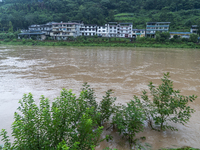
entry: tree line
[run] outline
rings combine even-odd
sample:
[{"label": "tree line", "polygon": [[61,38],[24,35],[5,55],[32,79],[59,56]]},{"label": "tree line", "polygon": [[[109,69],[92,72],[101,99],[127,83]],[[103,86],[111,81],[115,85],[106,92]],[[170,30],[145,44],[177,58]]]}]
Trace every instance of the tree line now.
[{"label": "tree line", "polygon": [[[200,20],[199,21],[200,9],[200,1],[196,0],[132,0],[6,0],[0,4],[0,31],[7,30],[10,28],[8,26],[10,21],[13,23],[14,30],[26,28],[32,24],[42,24],[53,21],[60,22],[60,21],[79,20],[83,20],[87,24],[95,24],[102,25],[109,21],[125,21],[132,22],[136,28],[144,28],[147,21],[168,21],[172,22],[170,27],[174,30],[186,30],[193,24],[198,24]],[[130,18],[125,17],[120,19],[114,16],[123,13],[130,13],[134,15]]]}]

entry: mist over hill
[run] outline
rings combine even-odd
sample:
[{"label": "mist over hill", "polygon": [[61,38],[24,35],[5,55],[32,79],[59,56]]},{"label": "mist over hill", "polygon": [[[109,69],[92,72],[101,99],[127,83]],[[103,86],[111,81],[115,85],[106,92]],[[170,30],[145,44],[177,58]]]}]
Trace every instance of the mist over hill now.
[{"label": "mist over hill", "polygon": [[66,22],[70,20],[83,20],[87,24],[95,24],[102,25],[109,21],[128,22],[132,22],[134,28],[145,28],[146,22],[151,21],[164,21],[171,22],[170,31],[189,31],[190,26],[193,24],[200,24],[200,0],[3,0],[3,2],[0,2],[0,31],[4,30],[8,30],[9,22],[11,21],[15,31],[17,29],[27,28],[30,24],[42,24],[53,21],[59,22],[62,21]]}]

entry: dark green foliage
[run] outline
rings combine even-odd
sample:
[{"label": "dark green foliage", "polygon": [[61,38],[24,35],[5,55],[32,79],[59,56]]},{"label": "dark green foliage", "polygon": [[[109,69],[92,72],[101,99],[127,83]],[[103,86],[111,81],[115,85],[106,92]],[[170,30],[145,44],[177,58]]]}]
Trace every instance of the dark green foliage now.
[{"label": "dark green foliage", "polygon": [[157,32],[156,35],[156,40],[159,42],[164,42],[168,40],[169,40],[170,36],[170,33],[169,32],[165,32],[159,33],[161,32]]},{"label": "dark green foliage", "polygon": [[169,73],[165,74],[164,75],[162,79],[161,78],[162,82],[163,83],[156,88],[151,81],[149,85],[148,85],[151,92],[152,97],[151,101],[148,96],[146,91],[143,91],[143,95],[141,96],[142,100],[142,101],[136,96],[134,97],[136,102],[139,107],[143,109],[143,113],[144,112],[151,127],[154,128],[152,124],[158,125],[160,129],[158,130],[167,130],[165,129],[177,130],[177,129],[169,125],[168,126],[168,121],[172,121],[171,122],[184,124],[188,122],[190,117],[193,112],[194,114],[194,109],[190,108],[190,106],[186,105],[189,103],[187,102],[192,102],[198,97],[194,95],[190,96],[186,96],[180,95],[180,91],[178,90],[174,90],[173,87],[173,83],[169,78]]},{"label": "dark green foliage", "polygon": [[200,13],[200,2],[197,0],[189,0],[185,1],[175,0],[174,1],[170,0],[137,0],[133,1],[129,0],[86,0],[44,0],[41,2],[37,0],[5,0],[5,2],[0,4],[0,31],[12,31],[11,22],[14,30],[26,28],[32,24],[42,24],[53,21],[57,21],[82,20],[87,24],[94,24],[93,23],[101,25],[109,21],[129,22],[133,22],[135,28],[145,28],[146,22],[151,21],[167,21],[171,22],[171,26],[170,30],[179,31],[189,31],[190,26],[193,24],[198,24]]},{"label": "dark green foliage", "polygon": [[10,144],[5,130],[2,130],[1,135],[3,136],[3,140],[5,144],[4,147],[8,147],[12,149],[54,149],[63,147],[73,149],[76,147],[78,149],[84,149],[89,150],[94,148],[101,141],[100,136],[102,132],[103,127],[97,127],[97,121],[93,115],[95,111],[93,106],[88,108],[87,103],[87,99],[83,96],[88,95],[87,90],[81,92],[80,97],[77,98],[70,90],[68,91],[63,89],[60,96],[55,99],[51,107],[49,101],[49,100],[41,96],[39,108],[34,102],[32,94],[24,95],[23,99],[19,101],[20,105],[18,109],[19,113],[16,112],[14,116],[15,120],[12,126],[13,131],[12,135],[15,139],[13,145]]},{"label": "dark green foliage", "polygon": [[113,118],[113,122],[117,127],[119,133],[123,135],[123,137],[126,137],[129,141],[130,146],[137,143],[135,142],[138,140],[134,139],[136,134],[137,133],[143,130],[143,123],[145,119],[144,113],[143,112],[141,108],[137,107],[134,101],[132,101],[127,104],[129,106],[123,106],[121,110],[119,110]]},{"label": "dark green foliage", "polygon": [[191,34],[189,40],[191,42],[196,43],[198,38],[198,35],[196,34]]},{"label": "dark green foliage", "polygon": [[[116,98],[111,97],[112,92],[110,90],[106,92],[106,96],[104,96],[99,106],[96,101],[96,97],[92,88],[85,82],[78,98],[77,96],[70,90],[63,89],[59,97],[57,97],[51,105],[48,99],[41,95],[40,101],[40,105],[38,107],[35,103],[33,97],[31,93],[23,96],[22,100],[19,101],[20,107],[17,108],[19,112],[15,112],[14,117],[14,121],[12,125],[13,130],[12,135],[15,139],[13,145],[10,144],[6,131],[2,129],[1,136],[3,137],[2,141],[5,143],[3,148],[10,149],[33,149],[37,150],[44,149],[66,149],[75,150],[79,149],[90,150],[95,148],[103,139],[99,138],[103,130],[103,126],[97,126],[103,124],[104,121],[108,121],[110,117],[114,111],[114,106],[113,104]],[[108,137],[111,139],[111,136]]]},{"label": "dark green foliage", "polygon": [[109,119],[111,115],[112,114],[113,114],[115,110],[115,106],[113,105],[116,100],[116,98],[115,97],[111,97],[112,91],[113,90],[109,90],[106,92],[106,96],[103,96],[103,98],[101,102],[100,103],[99,108],[98,108],[101,115],[100,114],[100,119],[102,126],[104,122],[109,120]]}]

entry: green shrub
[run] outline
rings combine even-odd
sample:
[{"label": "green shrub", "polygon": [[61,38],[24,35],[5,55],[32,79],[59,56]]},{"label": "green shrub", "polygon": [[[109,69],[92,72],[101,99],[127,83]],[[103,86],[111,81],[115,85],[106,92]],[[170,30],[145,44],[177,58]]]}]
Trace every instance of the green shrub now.
[{"label": "green shrub", "polygon": [[10,42],[10,39],[4,39],[4,42]]},{"label": "green shrub", "polygon": [[169,129],[173,130],[177,130],[177,129],[167,124],[169,120],[170,121],[176,123],[180,123],[184,125],[184,124],[188,122],[190,117],[193,112],[194,114],[194,109],[190,108],[191,107],[187,105],[189,101],[192,102],[198,97],[194,95],[190,96],[186,96],[180,95],[180,91],[178,90],[174,90],[173,87],[173,83],[169,78],[169,73],[165,73],[162,79],[162,84],[160,85],[156,88],[151,81],[149,85],[148,85],[151,92],[152,100],[150,100],[148,96],[146,91],[143,91],[143,95],[141,96],[142,100],[141,100],[136,96],[134,96],[135,102],[143,111],[146,116],[149,123],[154,130],[153,123],[159,126],[159,131]]},{"label": "green shrub", "polygon": [[130,147],[134,144],[136,144],[137,139],[134,139],[137,132],[143,131],[143,123],[145,119],[145,117],[142,109],[138,107],[136,107],[136,105],[134,101],[132,101],[127,104],[129,106],[123,106],[121,110],[119,110],[113,118],[113,122],[117,127],[119,133],[123,135],[123,137],[127,138],[129,142],[130,146]]}]

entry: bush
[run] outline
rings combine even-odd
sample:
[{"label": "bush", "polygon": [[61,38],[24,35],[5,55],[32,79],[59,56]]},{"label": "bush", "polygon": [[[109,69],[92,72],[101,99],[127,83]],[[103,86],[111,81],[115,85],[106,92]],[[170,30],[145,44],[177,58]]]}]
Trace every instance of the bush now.
[{"label": "bush", "polygon": [[151,92],[152,100],[152,102],[149,98],[146,91],[143,91],[143,95],[141,96],[142,100],[142,101],[136,96],[134,96],[135,102],[143,111],[147,118],[151,127],[154,129],[153,124],[158,125],[160,129],[159,130],[159,131],[169,129],[173,130],[177,130],[177,129],[167,124],[168,121],[172,121],[171,122],[184,124],[188,122],[190,117],[193,112],[194,114],[194,109],[190,108],[191,107],[187,105],[189,101],[192,102],[198,97],[194,95],[190,96],[186,96],[180,95],[180,91],[178,90],[174,90],[173,87],[173,83],[169,78],[169,73],[165,73],[162,79],[162,84],[160,85],[156,88],[151,81],[149,85],[148,85]]},{"label": "bush", "polygon": [[190,34],[190,36],[189,41],[195,43],[196,43],[198,39],[198,35],[196,34]]},{"label": "bush", "polygon": [[90,150],[97,146],[103,139],[101,140],[100,136],[103,130],[103,126],[97,126],[100,120],[104,121],[104,120],[109,118],[113,111],[113,107],[109,108],[113,103],[114,98],[110,98],[111,91],[106,92],[106,96],[103,99],[100,106],[98,106],[94,92],[87,83],[85,83],[78,98],[73,94],[71,90],[63,89],[60,94],[51,105],[49,100],[43,96],[41,96],[40,101],[40,105],[38,106],[34,103],[33,95],[30,93],[23,96],[22,100],[19,101],[20,105],[17,112],[14,115],[14,121],[12,125],[12,135],[15,139],[13,145],[10,144],[6,131],[2,129],[1,136],[3,137],[4,145],[5,150],[6,149],[61,149],[64,147],[66,148]]},{"label": "bush", "polygon": [[27,41],[24,39],[22,39],[22,43],[25,44],[26,44]]},{"label": "bush", "polygon": [[130,147],[134,144],[136,144],[136,140],[134,138],[137,132],[143,131],[143,123],[145,119],[144,113],[143,112],[141,108],[137,107],[134,101],[132,101],[127,104],[128,105],[127,107],[125,106],[122,107],[122,110],[118,111],[114,117],[113,118],[113,123],[116,124],[117,128],[119,133],[123,135],[123,137],[127,138],[129,142],[130,146]]},{"label": "bush", "polygon": [[4,42],[10,42],[10,39],[4,39]]}]

